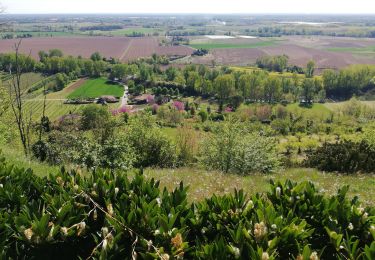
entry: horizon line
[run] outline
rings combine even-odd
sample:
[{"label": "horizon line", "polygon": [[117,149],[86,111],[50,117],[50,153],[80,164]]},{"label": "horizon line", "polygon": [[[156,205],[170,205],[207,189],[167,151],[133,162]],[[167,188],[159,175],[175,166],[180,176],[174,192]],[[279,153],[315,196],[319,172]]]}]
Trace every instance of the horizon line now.
[{"label": "horizon line", "polygon": [[201,12],[203,13],[181,12],[153,12],[155,13],[148,12],[144,13],[140,12],[118,13],[119,12],[92,13],[94,12],[86,13],[74,13],[76,12],[70,13],[5,13],[0,14],[0,15],[329,15],[333,16],[342,15],[375,15],[375,13],[315,13],[317,12],[310,13],[306,12],[296,13],[274,13],[270,12],[260,13],[241,13],[237,12],[227,13],[207,13]]}]

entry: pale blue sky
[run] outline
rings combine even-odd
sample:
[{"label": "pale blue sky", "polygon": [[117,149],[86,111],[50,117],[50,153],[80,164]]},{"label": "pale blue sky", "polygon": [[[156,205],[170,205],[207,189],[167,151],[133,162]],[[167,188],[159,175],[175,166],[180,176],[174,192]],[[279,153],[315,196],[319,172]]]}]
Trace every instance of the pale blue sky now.
[{"label": "pale blue sky", "polygon": [[6,8],[6,13],[357,13],[375,13],[375,0],[0,0],[0,1]]}]

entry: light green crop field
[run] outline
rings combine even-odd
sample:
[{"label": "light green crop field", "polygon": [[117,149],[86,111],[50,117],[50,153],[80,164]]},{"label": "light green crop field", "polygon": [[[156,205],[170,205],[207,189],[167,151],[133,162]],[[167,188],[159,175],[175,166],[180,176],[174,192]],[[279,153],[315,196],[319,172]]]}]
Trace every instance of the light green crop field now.
[{"label": "light green crop field", "polygon": [[[42,75],[43,74],[30,72],[31,73],[26,73],[22,74],[20,82],[21,88],[22,90],[26,92],[29,88],[33,87],[33,86],[41,81],[46,78]],[[8,89],[9,86],[13,84],[12,81],[12,77],[7,73],[2,73],[1,76],[2,84]]]},{"label": "light green crop field", "polygon": [[159,33],[163,32],[163,30],[156,28],[148,28],[136,27],[134,28],[127,28],[123,29],[115,30],[108,32],[108,34],[116,36],[122,36],[132,34],[133,32],[135,33],[152,34],[155,32],[159,32]]},{"label": "light green crop field", "polygon": [[0,37],[1,37],[8,34],[12,34],[15,36],[13,37],[20,36],[21,36],[25,34],[29,34],[33,36],[31,37],[69,37],[80,36],[80,33],[69,32],[61,31],[54,31],[50,32],[44,31],[13,31],[15,32],[0,33]]},{"label": "light green crop field", "polygon": [[124,91],[124,87],[118,84],[109,82],[106,78],[98,78],[96,79],[90,79],[84,82],[80,87],[75,90],[70,94],[69,94],[67,98],[71,99],[80,98],[96,98],[104,95],[108,95],[117,97],[121,97],[123,95]]},{"label": "light green crop field", "polygon": [[188,45],[190,46],[197,49],[205,49],[209,50],[214,49],[240,49],[257,48],[277,45],[277,41],[259,41],[261,42],[243,43],[235,43],[231,42],[225,43],[217,43],[213,42],[203,43],[195,43]]},{"label": "light green crop field", "polygon": [[374,46],[360,47],[340,47],[330,48],[326,49],[329,51],[336,52],[348,52],[354,54],[363,54],[361,55],[375,54],[375,44]]},{"label": "light green crop field", "polygon": [[[64,104],[62,100],[46,100],[46,108],[45,113],[48,118],[53,121],[64,115],[71,113],[77,113],[81,110],[84,105],[78,105]],[[33,99],[31,100],[27,100],[25,104],[25,108],[32,113],[33,118],[36,120],[40,118],[41,118],[43,111],[43,107],[44,101],[41,99]]]},{"label": "light green crop field", "polygon": [[[64,104],[64,100],[46,100],[46,107],[45,114],[52,122],[58,119],[62,116],[72,113],[72,114],[76,114],[80,112],[88,104]],[[41,118],[43,111],[43,106],[44,102],[43,99],[33,99],[25,101],[25,109],[31,112],[34,120],[38,120]],[[119,107],[118,103],[108,104],[109,109],[114,109]]]},{"label": "light green crop field", "polygon": [[131,35],[134,33],[143,34],[147,35],[149,34],[151,35],[156,32],[160,34],[161,34],[165,31],[163,29],[157,28],[148,28],[138,27],[135,27],[131,28],[127,28],[115,30],[107,31],[102,31],[98,30],[81,32],[79,33],[85,35],[90,34],[110,36],[124,36]]}]

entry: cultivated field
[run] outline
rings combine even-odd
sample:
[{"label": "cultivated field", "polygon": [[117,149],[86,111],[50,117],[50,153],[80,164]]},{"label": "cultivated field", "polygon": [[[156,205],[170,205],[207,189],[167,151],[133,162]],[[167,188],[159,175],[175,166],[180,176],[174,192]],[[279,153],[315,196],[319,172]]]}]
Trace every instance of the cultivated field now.
[{"label": "cultivated field", "polygon": [[[122,96],[124,91],[123,85],[111,84],[106,81],[108,80],[104,78],[92,79],[87,79],[83,78],[74,82],[62,90],[60,91],[47,94],[46,99],[46,108],[45,113],[52,121],[56,120],[62,116],[72,113],[78,113],[87,105],[65,104],[63,103],[69,98],[95,98],[104,95]],[[32,93],[28,93],[25,97],[25,108],[30,111],[32,116],[35,120],[39,120],[43,113],[44,97],[42,93],[42,88]],[[32,86],[45,78],[39,74],[33,73],[28,73],[23,75],[23,82],[28,82],[28,87]],[[117,108],[119,104],[113,103],[115,104],[107,104],[111,108]]]},{"label": "cultivated field", "polygon": [[[29,54],[36,59],[38,58],[38,52],[42,50],[47,51],[51,49],[58,49],[62,50],[64,54],[75,56],[90,57],[92,53],[97,51],[105,57],[110,58],[110,57],[117,58],[123,61],[127,61],[150,56],[155,53],[161,55],[189,55],[193,52],[192,48],[183,46],[159,46],[159,38],[155,37],[142,37],[138,38],[126,37],[69,37],[45,38],[33,38],[23,39],[21,44],[20,51],[25,54]],[[0,40],[0,53],[5,53],[14,51],[14,45],[20,40],[11,39],[9,40]]]},{"label": "cultivated field", "polygon": [[77,87],[72,93],[68,95],[68,98],[72,99],[77,98],[96,98],[101,96],[108,95],[117,97],[121,97],[122,96],[124,91],[124,87],[116,83],[112,83],[110,82],[105,78],[98,78],[96,79],[90,79],[84,82],[83,83],[82,85]]},{"label": "cultivated field", "polygon": [[218,39],[208,39],[205,37],[191,37],[191,47],[205,48],[210,50],[210,54],[202,57],[194,57],[191,59],[185,59],[184,62],[189,62],[206,64],[210,64],[213,59],[217,64],[232,65],[245,65],[254,64],[257,58],[267,55],[280,55],[284,54],[288,56],[291,64],[303,66],[310,60],[315,60],[318,69],[330,68],[337,69],[345,67],[354,64],[375,64],[375,39],[341,38],[314,36],[313,37],[307,36],[290,36],[286,37],[278,37],[277,40],[269,40],[274,38],[265,38],[268,40],[238,38]]}]

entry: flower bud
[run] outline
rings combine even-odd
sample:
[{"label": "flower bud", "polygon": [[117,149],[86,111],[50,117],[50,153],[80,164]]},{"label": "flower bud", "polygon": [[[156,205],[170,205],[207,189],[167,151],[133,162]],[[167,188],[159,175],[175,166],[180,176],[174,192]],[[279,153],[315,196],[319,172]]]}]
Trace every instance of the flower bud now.
[{"label": "flower bud", "polygon": [[277,187],[275,191],[277,199],[278,198],[282,197],[281,196],[281,188],[279,187]]}]

